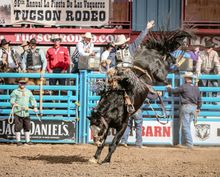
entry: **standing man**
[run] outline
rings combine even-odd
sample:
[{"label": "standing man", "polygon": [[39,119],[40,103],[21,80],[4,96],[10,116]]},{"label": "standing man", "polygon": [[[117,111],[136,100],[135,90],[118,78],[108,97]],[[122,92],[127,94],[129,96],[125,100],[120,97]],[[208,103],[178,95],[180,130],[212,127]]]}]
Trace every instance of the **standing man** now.
[{"label": "standing man", "polygon": [[[49,48],[47,51],[46,57],[47,59],[47,71],[50,73],[65,73],[67,70],[70,64],[70,58],[68,49],[65,47],[60,46],[62,41],[61,37],[58,36],[60,35],[53,35],[51,38],[51,42],[53,42],[53,47]],[[65,85],[65,79],[62,79],[52,78],[50,79],[49,80],[49,84],[52,85],[56,85],[56,84],[58,80],[59,85]]]},{"label": "standing man", "polygon": [[95,52],[93,51],[94,49],[94,44],[91,42],[92,38],[92,34],[90,32],[86,32],[82,37],[82,40],[81,41],[77,43],[76,48],[73,54],[72,58],[73,66],[72,73],[79,73],[78,65],[80,56],[95,56]]},{"label": "standing man", "polygon": [[[15,73],[19,72],[20,66],[21,63],[19,54],[12,48],[10,46],[10,41],[5,40],[7,39],[2,39],[0,45],[1,45],[0,54],[0,68],[1,72],[10,72]],[[16,79],[14,78],[6,78],[4,79],[6,84],[16,84]]]},{"label": "standing man", "polygon": [[132,129],[133,121],[134,123],[136,134],[136,141],[135,143],[136,147],[140,148],[144,148],[144,146],[142,144],[142,129],[143,121],[142,112],[140,108],[136,113],[132,115],[129,119],[128,125],[122,137],[121,141],[121,145],[125,147],[127,147],[127,144],[128,138]]},{"label": "standing man", "polygon": [[25,70],[23,68],[26,66],[23,66],[24,64],[22,61],[24,57],[24,55],[27,55],[27,51],[29,50],[29,41],[22,41],[21,47],[23,48],[23,52],[21,54],[21,58],[22,68],[23,72]]},{"label": "standing man", "polygon": [[[220,74],[220,63],[218,53],[214,50],[214,46],[216,46],[210,41],[206,41],[205,44],[205,50],[199,53],[198,62],[197,60],[196,69],[196,73],[199,77],[200,74]],[[210,84],[214,87],[218,87],[218,81],[214,80],[209,81],[207,80],[203,80],[198,84],[201,86],[206,87]],[[211,94],[213,97],[217,97],[217,92],[215,92]]]},{"label": "standing man", "polygon": [[31,91],[25,88],[26,82],[26,80],[25,79],[21,79],[17,82],[19,83],[19,87],[12,92],[10,96],[10,102],[13,107],[12,107],[15,117],[14,122],[15,120],[15,132],[17,145],[20,146],[22,145],[21,140],[21,130],[24,129],[25,135],[25,140],[28,145],[30,145],[32,144],[30,140],[30,130],[31,126],[29,112],[28,113],[29,107],[29,105],[34,108],[34,112],[38,113],[37,105],[36,101]]},{"label": "standing man", "polygon": [[[122,146],[127,147],[127,143],[129,136],[130,132],[132,129],[133,122],[134,122],[136,134],[136,144],[135,142],[136,147],[141,148],[146,148],[143,145],[142,133],[143,119],[142,112],[140,108],[136,113],[132,115],[129,119],[128,125],[122,137],[121,141],[121,145],[124,145]],[[163,93],[158,91],[154,93],[148,93],[147,98],[150,102],[150,100],[155,100],[161,96],[162,94]]]},{"label": "standing man", "polygon": [[101,58],[101,65],[100,63],[101,71],[103,72],[107,72],[109,68],[111,68],[115,67],[115,56],[112,56],[112,52],[114,49],[114,44],[110,43],[109,42],[106,46],[106,48],[104,52],[102,53]]},{"label": "standing man", "polygon": [[[43,50],[38,48],[37,47],[37,42],[35,38],[32,38],[29,43],[29,48],[26,46],[27,49],[24,52],[22,62],[24,72],[25,71],[28,73],[45,73],[45,71],[47,64],[46,58]],[[29,79],[28,83],[32,85],[39,85],[40,83],[40,79]]]},{"label": "standing man", "polygon": [[181,107],[180,110],[180,124],[182,128],[183,144],[186,145],[187,148],[192,148],[193,146],[193,142],[191,132],[191,123],[194,117],[195,119],[198,117],[196,117],[199,113],[201,106],[201,97],[200,92],[198,87],[192,84],[192,83],[194,76],[192,72],[186,72],[183,76],[184,80],[185,78],[185,83],[179,87],[174,89],[171,89],[171,87],[169,84],[167,87],[168,92],[173,93],[178,93],[180,96]]}]

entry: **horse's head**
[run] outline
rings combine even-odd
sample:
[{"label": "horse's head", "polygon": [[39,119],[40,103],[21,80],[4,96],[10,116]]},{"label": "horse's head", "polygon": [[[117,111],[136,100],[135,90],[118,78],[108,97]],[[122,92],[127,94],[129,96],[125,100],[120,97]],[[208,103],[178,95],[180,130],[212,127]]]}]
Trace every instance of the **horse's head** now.
[{"label": "horse's head", "polygon": [[90,127],[92,132],[94,144],[98,146],[98,147],[103,143],[104,139],[104,135],[108,129],[108,125],[106,121],[102,115],[96,110],[93,110],[91,113],[91,117],[89,117],[90,123]]}]

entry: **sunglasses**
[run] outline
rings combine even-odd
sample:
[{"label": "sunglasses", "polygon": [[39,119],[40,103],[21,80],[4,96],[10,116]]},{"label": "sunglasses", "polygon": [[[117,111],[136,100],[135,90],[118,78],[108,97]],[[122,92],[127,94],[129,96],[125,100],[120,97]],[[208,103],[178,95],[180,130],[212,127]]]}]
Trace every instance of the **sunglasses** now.
[{"label": "sunglasses", "polygon": [[26,85],[26,82],[19,82],[20,85]]}]

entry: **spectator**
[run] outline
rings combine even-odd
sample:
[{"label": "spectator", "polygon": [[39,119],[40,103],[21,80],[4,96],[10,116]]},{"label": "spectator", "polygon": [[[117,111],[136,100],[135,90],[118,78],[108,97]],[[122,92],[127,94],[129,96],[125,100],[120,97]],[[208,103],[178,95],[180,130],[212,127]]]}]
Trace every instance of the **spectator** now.
[{"label": "spectator", "polygon": [[[1,45],[0,54],[0,68],[1,72],[10,72],[15,73],[19,72],[21,63],[19,54],[11,47],[10,46],[10,41],[5,40],[7,39],[2,39],[0,45]],[[6,84],[16,84],[16,79],[14,78],[6,78],[4,79]]]},{"label": "spectator", "polygon": [[[128,125],[122,137],[121,141],[121,145],[125,147],[127,147],[127,143],[130,132],[132,128],[133,122],[134,121],[135,128],[136,134],[136,144],[135,142],[136,147],[140,148],[144,148],[144,147],[142,143],[142,129],[143,121],[142,112],[140,108],[136,113],[132,115],[129,119]],[[148,93],[147,98],[150,100],[156,100],[158,98],[158,94],[160,96],[163,94],[160,92],[156,92],[158,93]]]},{"label": "spectator", "polygon": [[[218,55],[218,53],[213,49],[215,45],[210,41],[206,41],[205,44],[205,50],[201,52],[200,52],[196,66],[196,73],[199,77],[200,74],[220,74],[220,63]],[[218,82],[215,80],[210,80],[208,83],[208,80],[203,80],[199,82],[199,85],[204,87],[209,86],[209,84],[215,87],[218,87]],[[217,95],[217,92],[213,92],[212,95],[214,97],[218,96]]]},{"label": "spectator", "polygon": [[143,122],[142,111],[139,109],[136,113],[132,115],[129,119],[128,125],[125,131],[121,140],[121,145],[127,147],[127,142],[131,129],[132,131],[133,121],[134,121],[135,128],[136,134],[136,144],[135,142],[136,147],[141,148],[145,147],[142,144],[142,128]]},{"label": "spectator", "polygon": [[78,73],[79,71],[78,65],[80,56],[95,56],[94,48],[94,44],[91,42],[92,36],[93,35],[89,32],[87,32],[82,36],[82,40],[81,41],[77,43],[76,48],[73,54],[72,59],[73,64],[73,68],[71,72],[74,73]]},{"label": "spectator", "polygon": [[104,52],[102,53],[101,58],[101,71],[104,72],[108,71],[109,68],[115,67],[115,57],[111,55],[110,55],[114,49],[114,45],[112,43],[108,43]]},{"label": "spectator", "polygon": [[192,46],[192,51],[191,49],[188,53],[190,54],[190,57],[193,61],[193,72],[197,71],[196,70],[196,66],[198,59],[200,51],[200,47],[198,46]]},{"label": "spectator", "polygon": [[[171,56],[175,58],[176,58],[176,63],[170,67],[170,68],[172,72],[187,71],[193,71],[193,59],[192,61],[191,56],[188,50],[187,51],[187,47],[188,47],[186,43],[184,43],[184,46],[180,46],[178,49],[171,53]],[[184,64],[185,62],[185,66]]]},{"label": "spectator", "polygon": [[21,54],[21,60],[22,66],[22,70],[24,70],[23,67],[24,67],[23,64],[22,60],[23,60],[24,55],[27,55],[27,51],[29,50],[29,41],[22,41],[21,47],[23,48],[23,52]]},{"label": "spectator", "polygon": [[[51,40],[54,44],[53,47],[49,48],[47,51],[46,57],[47,59],[47,71],[50,73],[65,73],[67,70],[70,64],[70,58],[68,49],[64,47],[60,46],[62,39],[57,35],[53,35],[55,36],[52,36]],[[49,83],[51,85],[56,85],[57,82],[57,80],[60,85],[65,85],[65,79],[61,78],[63,79],[50,78]]]},{"label": "spectator", "polygon": [[29,112],[28,113],[29,108],[29,104],[34,108],[34,112],[38,113],[37,105],[36,101],[31,91],[25,88],[26,80],[24,79],[20,79],[18,83],[19,83],[19,87],[12,92],[10,96],[10,102],[13,107],[12,107],[15,117],[14,119],[15,123],[15,132],[17,145],[20,146],[22,145],[21,140],[21,130],[24,129],[25,135],[25,140],[28,145],[30,145],[32,144],[30,140],[30,130],[31,126]]},{"label": "spectator", "polygon": [[130,45],[126,44],[130,41],[130,38],[126,38],[125,35],[119,35],[116,39],[115,43],[114,44],[116,48],[116,67],[123,67],[127,68],[128,67],[132,67],[133,65],[133,58],[135,55],[138,48],[144,39],[146,35],[147,34],[149,29],[151,29],[154,25],[154,21],[149,21],[151,22],[148,22],[146,27],[145,30],[143,30],[133,43],[129,44]]},{"label": "spectator", "polygon": [[[191,123],[193,119],[194,118],[198,118],[195,116],[199,113],[201,106],[201,99],[200,92],[198,87],[192,84],[192,81],[194,76],[192,72],[186,72],[183,76],[184,80],[185,78],[185,83],[179,87],[174,89],[171,89],[171,87],[169,84],[167,87],[168,92],[173,93],[177,93],[180,95],[180,99],[181,105],[180,112],[179,117],[180,115],[180,124],[182,128],[182,133],[183,139],[182,137],[183,142],[182,144],[186,146],[188,148],[193,148],[193,142],[191,134]],[[181,145],[178,146],[182,147]]]},{"label": "spectator", "polygon": [[[32,38],[29,43],[29,47],[23,44],[24,52],[23,51],[22,65],[23,70],[27,72],[28,73],[45,73],[46,68],[47,64],[46,58],[43,50],[37,47],[37,42],[35,38]],[[28,84],[35,85],[40,85],[40,79],[31,79],[33,78],[29,79]]]}]

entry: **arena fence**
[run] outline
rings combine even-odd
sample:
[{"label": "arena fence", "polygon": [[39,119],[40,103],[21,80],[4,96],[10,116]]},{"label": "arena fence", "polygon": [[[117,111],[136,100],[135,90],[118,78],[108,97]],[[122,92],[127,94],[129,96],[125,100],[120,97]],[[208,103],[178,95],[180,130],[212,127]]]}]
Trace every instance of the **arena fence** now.
[{"label": "arena fence", "polygon": [[[91,134],[89,127],[89,122],[86,116],[89,116],[92,109],[97,103],[100,98],[94,90],[97,85],[105,80],[105,74],[90,72],[83,70],[79,74],[43,74],[46,81],[43,86],[44,93],[42,98],[43,102],[43,107],[42,116],[38,117],[31,111],[32,125],[31,133],[33,142],[48,143],[92,143]],[[166,110],[167,118],[162,117],[163,113],[158,100],[152,101],[148,104],[147,99],[142,108],[144,120],[142,130],[143,140],[144,144],[151,145],[172,145],[181,142],[180,134],[179,129],[180,125],[178,116],[179,106],[180,106],[178,96],[168,94],[164,86],[154,86],[155,90],[162,92],[162,96]],[[193,138],[196,145],[220,145],[220,109],[218,104],[220,103],[220,96],[213,97],[213,92],[219,94],[220,88],[210,85],[207,87],[200,87],[202,94],[203,105],[200,113],[198,116],[198,122],[193,126],[192,131]],[[14,129],[14,125],[8,123],[8,118],[11,111],[10,98],[10,94],[13,89],[17,88],[17,85],[0,85],[0,142],[15,142]],[[40,74],[26,73],[0,73],[0,78],[18,78],[22,77],[31,78],[40,78]],[[180,85],[183,81],[180,75],[169,74],[168,79],[172,86],[174,88]],[[66,85],[49,85],[48,80],[51,78],[57,78],[66,79]],[[29,85],[26,87],[33,91],[36,99],[39,105],[40,97],[39,92],[40,86]],[[199,80],[220,81],[220,76],[219,75],[202,75]],[[128,141],[131,144],[135,143],[135,131],[132,130]],[[110,142],[116,132],[112,129],[106,141]]]}]

